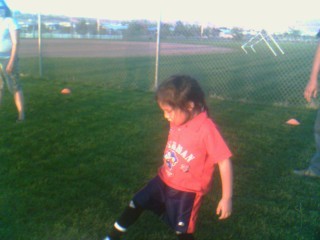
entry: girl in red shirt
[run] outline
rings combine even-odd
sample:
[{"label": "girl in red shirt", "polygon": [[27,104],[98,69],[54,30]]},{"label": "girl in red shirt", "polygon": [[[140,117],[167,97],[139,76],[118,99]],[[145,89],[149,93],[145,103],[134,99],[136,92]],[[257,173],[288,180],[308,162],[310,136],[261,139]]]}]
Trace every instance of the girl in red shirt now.
[{"label": "girl in red shirt", "polygon": [[170,125],[170,130],[163,158],[163,164],[160,168],[156,177],[151,180],[147,185],[134,195],[129,204],[116,222],[110,233],[104,240],[113,240],[120,239],[121,235],[135,222],[144,210],[149,210],[160,216],[174,231],[179,240],[194,240],[195,225],[203,196],[208,192],[212,183],[213,172],[216,165],[219,167],[222,185],[222,197],[215,212],[220,215],[219,219],[224,219],[230,217],[232,210],[232,200],[233,178],[232,164],[230,158],[232,154],[212,120],[207,115],[208,110],[203,92],[197,81],[189,76],[178,75],[173,76],[161,83],[156,92],[156,99]]}]

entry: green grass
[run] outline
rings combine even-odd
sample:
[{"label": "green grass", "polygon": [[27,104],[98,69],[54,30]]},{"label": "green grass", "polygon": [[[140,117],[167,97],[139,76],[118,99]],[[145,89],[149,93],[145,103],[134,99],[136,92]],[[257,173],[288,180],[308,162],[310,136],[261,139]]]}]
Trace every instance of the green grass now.
[{"label": "green grass", "polygon": [[263,44],[257,45],[256,48],[257,53],[252,53],[246,54],[240,49],[241,43],[231,45],[235,52],[224,54],[214,54],[191,56],[162,56],[160,60],[160,69],[161,79],[165,78],[172,73],[186,73],[194,76],[201,81],[208,94],[217,98],[222,99],[233,100],[245,102],[287,106],[305,106],[305,101],[301,96],[309,77],[316,45],[311,43],[281,44],[286,54],[275,57],[267,47]]},{"label": "green grass", "polygon": [[[165,56],[160,53],[159,66],[159,81],[177,73],[190,74],[199,80],[208,94],[216,98],[251,103],[259,103],[280,106],[295,106],[304,107],[303,90],[308,80],[317,43],[280,43],[285,55],[279,54],[276,58],[264,43],[256,45],[256,53],[245,54],[240,47],[244,43],[238,42],[209,42],[205,41],[199,43],[212,45],[216,47],[228,47],[234,49],[234,52],[223,54],[212,54],[181,56]],[[43,57],[43,76],[52,81],[67,81],[84,82],[114,89],[149,90],[154,88],[155,64],[155,56],[149,57],[107,58],[94,59],[90,58],[66,58],[56,59]],[[29,76],[38,76],[38,59],[21,59],[21,72]]]},{"label": "green grass", "polygon": [[[44,58],[43,66],[44,78],[38,78],[38,59],[21,59],[21,71],[26,77],[22,78],[26,104],[26,123],[15,124],[16,113],[12,98],[7,91],[0,112],[0,239],[9,240],[56,240],[101,239],[135,192],[154,176],[161,162],[162,151],[167,137],[167,124],[153,99],[153,93],[144,91],[153,89],[155,58],[151,57],[119,59],[58,59]],[[314,151],[313,126],[316,111],[304,108],[302,92],[310,71],[315,44],[284,44],[286,54],[275,59],[264,46],[258,46],[259,55],[245,55],[238,50],[233,54],[188,56],[160,56],[160,80],[174,73],[189,73],[200,80],[208,95],[211,114],[220,127],[234,154],[235,182],[234,211],[232,217],[225,221],[218,221],[214,213],[220,194],[219,172],[215,173],[214,189],[206,198],[202,208],[196,235],[198,239],[253,239],[316,240],[320,238],[320,227],[319,180],[298,178],[291,174],[292,169],[306,167]],[[130,229],[127,239],[150,239],[155,240],[175,239],[171,231],[152,214],[147,213]],[[296,118],[303,123],[295,128],[284,124],[290,118]],[[60,89],[68,86],[73,92],[69,95],[60,95]],[[239,44],[231,44],[227,47],[239,48]]]},{"label": "green grass", "polygon": [[[15,123],[16,113],[11,95],[6,94],[0,112],[0,240],[93,240],[102,238],[135,192],[154,176],[161,163],[161,158],[167,135],[167,124],[153,99],[152,92],[111,89],[111,84],[116,84],[119,77],[116,70],[115,75],[108,78],[109,84],[95,78],[94,71],[88,80],[56,77],[56,75],[43,79],[28,77],[22,79],[26,100],[26,121],[21,124]],[[258,104],[247,104],[230,101],[222,101],[212,98],[208,100],[212,117],[220,127],[223,134],[234,154],[234,211],[232,216],[224,221],[219,221],[214,213],[220,194],[219,171],[215,173],[214,188],[205,199],[201,211],[196,235],[197,239],[209,240],[214,239],[258,240],[262,239],[307,240],[317,240],[320,236],[319,222],[320,218],[320,189],[319,180],[300,178],[291,174],[292,169],[306,167],[314,151],[313,130],[315,111],[303,108],[289,108]],[[174,234],[156,216],[146,212],[129,231],[126,239],[174,240]],[[290,118],[295,118],[302,122],[300,126],[294,127],[284,124]],[[68,86],[73,92],[69,95],[60,95],[60,89]],[[58,62],[57,73],[62,76],[68,72]],[[104,63],[98,61],[97,70]]]}]

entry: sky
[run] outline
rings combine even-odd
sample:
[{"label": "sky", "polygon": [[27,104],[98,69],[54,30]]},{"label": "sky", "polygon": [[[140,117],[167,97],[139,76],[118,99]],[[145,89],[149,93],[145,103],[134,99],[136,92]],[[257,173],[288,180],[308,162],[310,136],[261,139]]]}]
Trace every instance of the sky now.
[{"label": "sky", "polygon": [[259,30],[264,29],[272,31],[282,31],[293,25],[298,21],[302,21],[314,19],[320,19],[320,0],[263,0],[197,0],[193,1],[183,0],[91,0],[87,1],[71,0],[6,0],[7,4],[14,10],[18,10],[24,13],[35,13],[64,15],[72,17],[81,17],[100,18],[114,20],[130,20],[139,19],[158,20],[160,17],[162,21],[174,21],[178,20],[191,22],[195,22],[206,25],[215,25],[219,26],[232,27],[236,26],[251,29]]}]

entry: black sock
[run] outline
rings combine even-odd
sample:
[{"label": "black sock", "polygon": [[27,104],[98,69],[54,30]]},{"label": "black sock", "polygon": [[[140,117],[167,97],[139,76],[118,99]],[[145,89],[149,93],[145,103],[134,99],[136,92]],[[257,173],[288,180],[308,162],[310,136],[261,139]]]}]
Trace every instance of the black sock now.
[{"label": "black sock", "polygon": [[143,211],[143,209],[142,208],[137,206],[131,201],[129,205],[130,206],[127,206],[119,218],[114,225],[114,226],[109,235],[108,235],[112,240],[116,240],[120,239],[121,235],[122,235],[126,232],[127,228],[131,226],[139,217]]},{"label": "black sock", "polygon": [[135,204],[134,204],[132,200],[129,205],[129,206],[126,207],[122,214],[117,221],[117,224],[121,226],[122,228],[126,229],[136,222],[136,221],[139,217],[143,211],[143,209]]},{"label": "black sock", "polygon": [[194,236],[193,235],[193,234],[184,233],[182,234],[177,234],[178,240],[195,240]]}]

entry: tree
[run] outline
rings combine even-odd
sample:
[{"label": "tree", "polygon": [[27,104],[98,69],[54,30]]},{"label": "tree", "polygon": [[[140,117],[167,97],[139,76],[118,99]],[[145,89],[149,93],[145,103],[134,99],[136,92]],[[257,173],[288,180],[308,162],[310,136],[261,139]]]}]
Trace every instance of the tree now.
[{"label": "tree", "polygon": [[292,29],[289,34],[290,34],[291,37],[296,40],[300,38],[302,33],[300,30]]},{"label": "tree", "polygon": [[177,36],[184,36],[186,31],[186,29],[183,23],[184,22],[179,21],[177,22],[176,23],[174,30],[174,34]]},{"label": "tree", "polygon": [[231,34],[232,34],[234,39],[237,40],[243,40],[244,35],[243,34],[243,30],[240,28],[234,28],[231,30]]},{"label": "tree", "polygon": [[148,32],[147,27],[147,25],[143,22],[138,21],[134,21],[129,23],[128,28],[125,32],[125,36],[128,37],[146,36]]},{"label": "tree", "polygon": [[87,23],[85,19],[81,19],[81,20],[76,26],[76,32],[79,34],[84,35],[88,33],[88,27]]},{"label": "tree", "polygon": [[173,33],[173,29],[172,25],[166,23],[162,23],[161,26],[161,32],[160,36],[161,38],[165,38],[169,36]]}]

